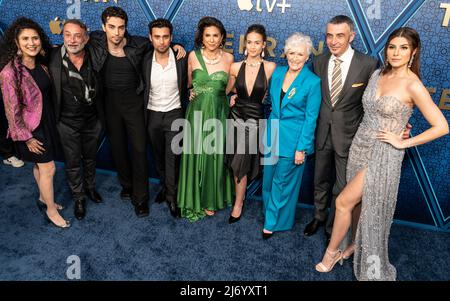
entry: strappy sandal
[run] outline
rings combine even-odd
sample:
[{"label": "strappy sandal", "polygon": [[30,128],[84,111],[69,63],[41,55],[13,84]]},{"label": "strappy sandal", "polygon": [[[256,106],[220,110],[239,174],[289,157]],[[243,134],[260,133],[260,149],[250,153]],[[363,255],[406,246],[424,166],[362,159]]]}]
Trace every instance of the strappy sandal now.
[{"label": "strappy sandal", "polygon": [[341,266],[342,264],[342,251],[338,249],[337,251],[333,252],[332,252],[327,249],[324,257],[327,256],[331,257],[332,261],[330,265],[328,266],[326,266],[323,262],[323,260],[315,266],[316,271],[320,272],[321,273],[327,273],[331,271],[334,267],[337,262],[340,262]]}]

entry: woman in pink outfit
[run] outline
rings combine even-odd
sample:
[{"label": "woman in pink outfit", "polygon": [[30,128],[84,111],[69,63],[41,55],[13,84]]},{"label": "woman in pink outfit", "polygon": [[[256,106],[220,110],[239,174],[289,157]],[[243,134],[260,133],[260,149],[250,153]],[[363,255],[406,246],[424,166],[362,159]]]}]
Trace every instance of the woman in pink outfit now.
[{"label": "woman in pink outfit", "polygon": [[36,202],[39,209],[44,215],[45,219],[60,228],[68,228],[71,224],[62,218],[58,211],[63,207],[54,202],[53,179],[55,172],[54,156],[57,139],[51,101],[52,81],[44,64],[48,53],[51,49],[48,38],[40,26],[35,22],[26,18],[17,18],[5,32],[4,43],[5,52],[0,61],[0,68],[4,67],[0,73],[0,85],[4,100],[5,111],[8,122],[8,135],[15,143],[19,156],[26,161],[34,163],[33,173],[39,189],[40,197]]}]

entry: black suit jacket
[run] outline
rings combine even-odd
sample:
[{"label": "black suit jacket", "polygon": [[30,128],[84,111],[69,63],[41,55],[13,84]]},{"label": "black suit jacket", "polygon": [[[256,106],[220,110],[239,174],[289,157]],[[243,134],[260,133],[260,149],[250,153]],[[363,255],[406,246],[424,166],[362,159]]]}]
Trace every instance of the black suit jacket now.
[{"label": "black suit jacket", "polygon": [[339,156],[347,157],[352,140],[363,117],[362,95],[372,74],[376,69],[378,64],[377,60],[367,55],[361,53],[355,50],[345,82],[339,99],[333,108],[331,104],[331,100],[328,77],[328,65],[331,53],[325,53],[318,56],[314,59],[313,67],[314,73],[322,79],[321,83],[322,87],[322,100],[321,107],[317,123],[316,138],[316,146],[317,150],[323,149],[328,135],[331,135],[331,137],[334,149]]},{"label": "black suit jacket", "polygon": [[[176,65],[178,85],[180,95],[180,99],[183,110],[184,113],[187,105],[188,91],[188,76],[187,74],[188,70],[188,66],[187,62],[188,56],[183,57],[185,58],[180,59],[176,59]],[[146,110],[149,102],[149,96],[151,84],[151,73],[152,69],[153,57],[154,50],[149,51],[143,59],[142,72],[144,80],[145,85],[144,94],[144,107]],[[147,114],[145,114],[145,120],[146,124],[148,123]],[[175,52],[172,48],[169,50],[174,52],[175,57],[177,56],[177,52]]]},{"label": "black suit jacket", "polygon": [[[62,79],[62,73],[63,69],[61,53],[62,44],[52,50],[49,65],[49,70],[51,74],[53,81],[53,91],[52,100],[56,119],[57,123],[60,119],[61,113],[62,91],[61,83]],[[100,76],[95,70],[92,70],[95,78],[95,82],[96,96],[94,100],[96,108],[97,114],[103,126],[105,125],[102,86]],[[92,52],[90,47],[86,46],[86,55],[90,56],[91,62],[91,66],[93,66]]]}]

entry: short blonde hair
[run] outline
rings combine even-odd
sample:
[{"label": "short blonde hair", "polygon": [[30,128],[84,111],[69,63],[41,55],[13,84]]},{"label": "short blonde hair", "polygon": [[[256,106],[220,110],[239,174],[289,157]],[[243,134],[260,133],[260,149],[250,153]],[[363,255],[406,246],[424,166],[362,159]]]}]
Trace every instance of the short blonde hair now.
[{"label": "short blonde hair", "polygon": [[301,45],[305,45],[306,47],[308,57],[311,54],[313,45],[311,38],[308,36],[298,32],[295,32],[286,39],[284,47],[284,54],[287,54],[289,50],[293,48]]}]

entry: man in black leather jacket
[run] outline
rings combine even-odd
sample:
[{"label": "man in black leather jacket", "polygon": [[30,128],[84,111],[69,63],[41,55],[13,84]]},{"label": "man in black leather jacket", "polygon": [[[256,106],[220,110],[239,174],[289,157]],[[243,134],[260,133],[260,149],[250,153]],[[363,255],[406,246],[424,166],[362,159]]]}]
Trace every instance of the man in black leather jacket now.
[{"label": "man in black leather jacket", "polygon": [[[149,197],[148,174],[148,165],[146,147],[146,136],[144,116],[145,112],[143,97],[144,85],[142,74],[142,60],[144,56],[152,47],[148,38],[129,35],[126,30],[128,19],[126,12],[121,8],[112,6],[104,10],[102,14],[103,31],[92,32],[90,36],[90,43],[92,48],[93,68],[101,74],[104,88],[104,101],[106,125],[114,163],[118,173],[119,181],[122,187],[120,197],[125,200],[131,198],[137,217],[146,217],[149,213],[148,201]],[[130,154],[128,150],[128,141],[130,145]]]}]

